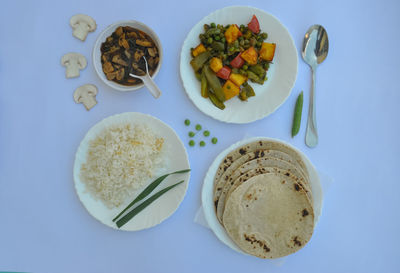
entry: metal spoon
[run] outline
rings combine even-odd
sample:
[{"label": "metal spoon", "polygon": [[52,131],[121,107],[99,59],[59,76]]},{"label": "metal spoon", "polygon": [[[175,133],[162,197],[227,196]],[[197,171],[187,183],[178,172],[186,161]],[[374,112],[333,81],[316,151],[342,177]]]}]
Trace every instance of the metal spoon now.
[{"label": "metal spoon", "polygon": [[146,58],[143,55],[143,59],[145,60],[146,72],[147,73],[143,76],[139,76],[131,73],[129,75],[132,77],[136,78],[141,79],[150,92],[156,99],[160,97],[161,93],[161,91],[155,83],[151,77],[148,72],[148,66]]},{"label": "metal spoon", "polygon": [[328,52],[329,45],[327,33],[325,29],[320,25],[312,25],[308,30],[305,35],[303,43],[302,56],[305,62],[311,67],[312,71],[312,83],[310,95],[310,100],[308,116],[306,135],[305,141],[307,146],[311,147],[315,147],[318,142],[318,138],[316,122],[315,99],[315,72],[317,65],[323,62],[327,56]]}]

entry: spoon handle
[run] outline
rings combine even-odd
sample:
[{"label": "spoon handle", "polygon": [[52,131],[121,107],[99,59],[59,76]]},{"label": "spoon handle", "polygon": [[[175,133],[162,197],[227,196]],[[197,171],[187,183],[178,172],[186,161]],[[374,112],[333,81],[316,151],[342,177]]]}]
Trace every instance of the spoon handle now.
[{"label": "spoon handle", "polygon": [[150,76],[147,73],[145,76],[141,77],[141,78],[144,83],[144,84],[148,89],[153,96],[156,99],[160,97],[161,93],[161,91]]},{"label": "spoon handle", "polygon": [[310,98],[308,116],[306,135],[305,141],[307,146],[312,148],[313,147],[317,146],[318,142],[318,137],[316,119],[315,98],[315,68],[312,68],[312,85],[311,87]]}]

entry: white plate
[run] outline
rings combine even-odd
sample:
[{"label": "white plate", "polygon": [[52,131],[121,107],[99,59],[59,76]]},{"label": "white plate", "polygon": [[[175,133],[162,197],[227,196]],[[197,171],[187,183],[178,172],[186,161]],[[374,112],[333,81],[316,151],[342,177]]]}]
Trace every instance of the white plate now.
[{"label": "white plate", "polygon": [[[146,124],[154,133],[163,137],[166,149],[165,153],[166,161],[168,164],[165,173],[169,173],[175,171],[190,168],[186,150],[183,144],[172,128],[158,119],[149,115],[133,112],[126,112],[128,113],[119,114],[106,118],[92,127],[81,142],[76,154],[73,172],[76,191],[82,203],[90,214],[102,223],[113,228],[117,228],[112,219],[133,200],[127,200],[124,204],[117,208],[111,209],[107,208],[101,201],[95,199],[85,190],[85,186],[80,179],[80,173],[81,165],[86,162],[87,152],[89,146],[89,142],[93,139],[103,130],[111,125],[123,123],[138,124]],[[190,173],[172,175],[166,178],[153,192],[153,194],[166,187],[184,179],[186,181],[172,189],[163,195],[129,221],[129,222],[120,228],[120,230],[133,231],[148,228],[159,224],[173,214],[183,200],[187,189],[190,177]],[[149,184],[161,174],[148,180],[146,184],[143,188]],[[139,194],[142,189],[140,189],[135,196]]]},{"label": "white plate", "polygon": [[[182,82],[188,96],[200,111],[220,121],[231,123],[247,123],[252,122],[267,116],[276,110],[288,97],[295,82],[297,74],[298,59],[296,47],[290,34],[284,25],[274,16],[256,8],[243,6],[233,6],[218,10],[205,17],[193,27],[184,41],[181,53],[180,62],[180,73]],[[268,37],[266,41],[276,43],[276,48],[274,60],[267,74],[268,80],[262,85],[250,83],[255,90],[256,96],[249,99],[248,102],[242,102],[236,97],[225,102],[226,108],[223,110],[216,108],[209,99],[202,98],[200,92],[200,83],[196,78],[190,63],[191,58],[190,49],[196,47],[200,42],[198,37],[203,31],[203,25],[213,23],[226,25],[234,23],[247,25],[254,13],[257,17],[262,31],[268,33]]]},{"label": "white plate", "polygon": [[220,164],[225,156],[232,151],[241,146],[249,143],[261,140],[273,141],[275,142],[282,143],[290,147],[301,155],[304,162],[309,173],[311,189],[313,196],[314,202],[313,204],[315,217],[314,220],[315,225],[316,225],[321,214],[322,208],[323,194],[319,176],[316,169],[310,161],[301,151],[289,144],[283,141],[275,139],[263,137],[254,137],[256,138],[251,138],[240,141],[232,145],[218,155],[211,165],[205,177],[202,189],[202,204],[204,212],[204,215],[209,226],[215,234],[222,242],[238,252],[245,254],[231,239],[217,219],[214,207],[213,195],[214,185],[214,177]]}]

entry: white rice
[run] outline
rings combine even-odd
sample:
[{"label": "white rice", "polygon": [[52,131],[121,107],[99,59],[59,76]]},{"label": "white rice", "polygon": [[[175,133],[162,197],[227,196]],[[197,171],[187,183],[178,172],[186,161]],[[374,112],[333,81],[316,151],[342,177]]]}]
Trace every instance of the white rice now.
[{"label": "white rice", "polygon": [[107,207],[112,208],[120,206],[126,199],[130,198],[135,191],[143,187],[150,178],[154,176],[156,171],[164,167],[165,163],[163,155],[165,148],[164,139],[155,135],[154,132],[145,125],[141,125],[120,124],[103,130],[95,139],[90,142],[87,155],[87,161],[82,165],[80,175],[86,189],[93,197],[102,201]]}]

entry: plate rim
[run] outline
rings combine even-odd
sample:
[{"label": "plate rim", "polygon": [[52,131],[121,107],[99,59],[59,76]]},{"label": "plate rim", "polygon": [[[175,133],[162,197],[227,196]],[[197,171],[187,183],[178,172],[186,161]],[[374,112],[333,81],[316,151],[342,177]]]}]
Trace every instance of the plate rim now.
[{"label": "plate rim", "polygon": [[[292,92],[297,79],[298,71],[299,58],[298,57],[298,51],[293,38],[287,27],[274,15],[259,8],[248,5],[233,5],[231,6],[227,6],[213,11],[200,19],[190,30],[186,36],[182,44],[180,52],[179,69],[180,79],[183,86],[186,94],[199,111],[214,119],[227,123],[238,124],[246,124],[254,122],[262,119],[272,114],[284,104],[287,100]],[[204,19],[216,13],[221,12],[226,9],[230,9],[233,8],[243,8],[251,10],[255,10],[259,12],[263,13],[277,21],[283,28],[287,33],[289,38],[290,44],[295,53],[295,64],[293,78],[289,91],[283,100],[270,111],[249,119],[236,121],[231,119],[221,118],[204,111],[198,106],[196,102],[191,96],[187,90],[182,70],[183,69],[184,49],[185,45],[188,43],[188,39],[193,29],[197,27]]]},{"label": "plate rim", "polygon": [[[130,232],[131,231],[136,231],[148,229],[156,226],[160,224],[164,221],[171,217],[178,209],[184,200],[190,183],[191,171],[185,173],[184,183],[182,183],[185,187],[180,199],[176,207],[172,209],[165,215],[158,220],[154,224],[139,228],[133,228],[129,229],[127,224],[121,228],[117,228],[117,226],[107,224],[94,215],[87,207],[77,187],[77,183],[81,184],[85,189],[85,186],[79,178],[80,170],[81,165],[78,166],[79,156],[80,151],[85,147],[84,141],[90,141],[90,135],[91,131],[96,129],[100,125],[113,119],[117,119],[122,116],[130,116],[134,117],[139,116],[148,118],[152,119],[156,122],[161,124],[171,132],[183,149],[184,154],[180,155],[183,156],[183,160],[187,163],[187,169],[191,169],[188,154],[186,148],[174,129],[170,126],[158,118],[151,115],[139,112],[124,112],[109,116],[104,118],[92,125],[81,140],[75,153],[73,167],[73,179],[75,192],[80,202],[90,216],[100,223],[111,228],[115,230]],[[97,200],[90,195],[90,198],[95,201]],[[166,174],[167,172],[170,170],[166,170]],[[99,199],[97,202],[101,202]]]}]

